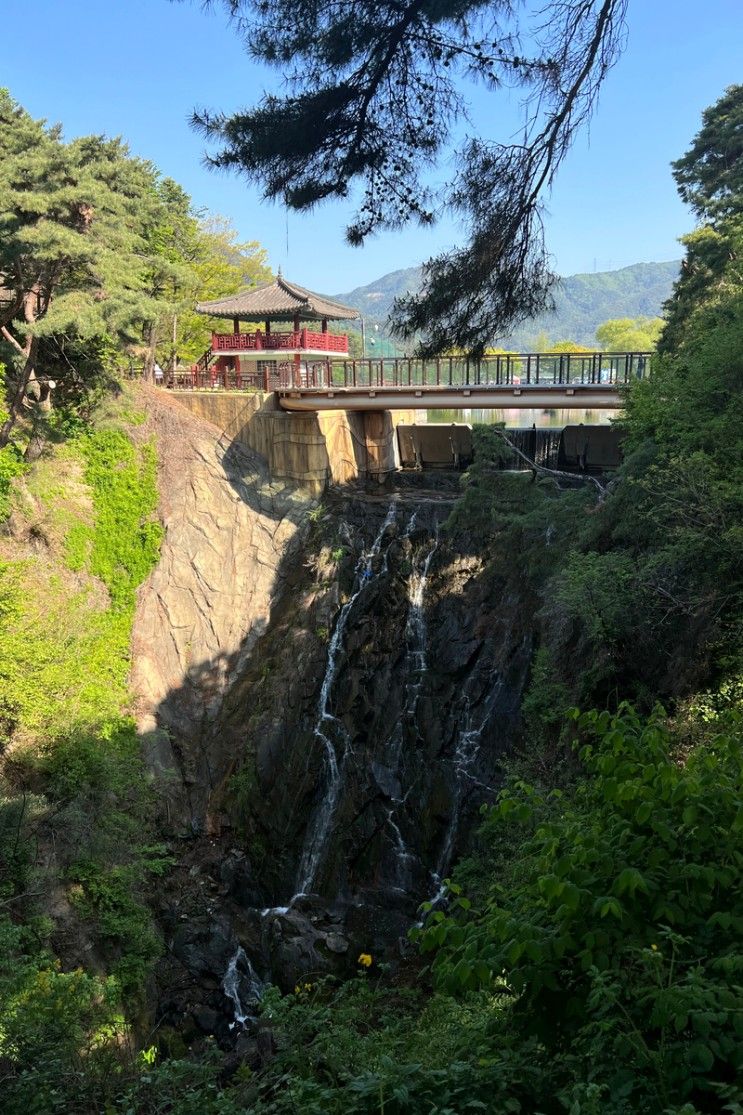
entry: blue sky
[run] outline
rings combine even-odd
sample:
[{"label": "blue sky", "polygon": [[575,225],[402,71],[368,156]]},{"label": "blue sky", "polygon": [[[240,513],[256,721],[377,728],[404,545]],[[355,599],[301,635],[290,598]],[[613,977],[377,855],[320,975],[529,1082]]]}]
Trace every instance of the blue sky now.
[{"label": "blue sky", "polygon": [[[202,165],[204,141],[189,128],[188,117],[196,106],[231,111],[250,104],[278,78],[251,63],[219,7],[206,13],[198,2],[172,3],[168,0],[35,0],[31,8],[16,2],[3,13],[3,56],[0,81],[34,116],[62,122],[67,136],[98,132],[126,137],[134,153],[150,159],[187,189],[196,204],[231,218],[243,239],[257,239],[268,249],[271,263],[299,282],[329,293],[346,291],[396,269],[410,266],[457,241],[457,229],[447,220],[432,230],[411,229],[376,237],[360,250],[343,243],[349,208],[333,203],[302,217],[261,201],[255,189],[238,176],[212,172]],[[668,163],[682,154],[699,127],[702,110],[715,101],[729,84],[742,81],[743,4],[735,0],[630,0],[628,47],[607,80],[589,132],[581,137],[566,161],[548,205],[547,236],[555,267],[561,274],[618,268],[635,262],[678,258],[678,237],[692,227],[692,217],[677,198]],[[499,139],[513,109],[475,90],[472,108],[477,124]],[[444,165],[442,175],[454,172],[452,162]]]}]

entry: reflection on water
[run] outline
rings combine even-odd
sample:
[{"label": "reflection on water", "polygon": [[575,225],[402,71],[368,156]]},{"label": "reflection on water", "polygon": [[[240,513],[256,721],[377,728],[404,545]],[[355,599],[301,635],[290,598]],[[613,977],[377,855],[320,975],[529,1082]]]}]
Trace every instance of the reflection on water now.
[{"label": "reflection on water", "polygon": [[[574,424],[607,425],[620,416],[621,412],[617,410],[553,409],[514,409],[440,409],[427,411],[425,421],[429,423],[453,423],[488,424],[503,423],[509,427],[561,427]],[[422,412],[418,412],[417,421],[423,421]]]}]

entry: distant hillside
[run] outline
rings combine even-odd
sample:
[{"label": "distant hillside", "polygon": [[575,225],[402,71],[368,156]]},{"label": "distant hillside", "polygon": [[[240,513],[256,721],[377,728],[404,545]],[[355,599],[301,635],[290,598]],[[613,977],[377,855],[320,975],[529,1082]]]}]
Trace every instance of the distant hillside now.
[{"label": "distant hillside", "polygon": [[[570,340],[589,345],[595,343],[595,328],[604,321],[614,318],[660,315],[663,304],[669,297],[680,267],[680,261],[640,263],[614,271],[572,275],[561,279],[555,291],[556,310],[553,314],[542,315],[525,323],[509,337],[500,342],[505,348],[530,349],[541,333],[546,333],[551,341]],[[359,309],[367,320],[384,325],[396,296],[419,289],[421,278],[421,267],[412,267],[389,273],[372,283],[335,296],[340,301]]]}]

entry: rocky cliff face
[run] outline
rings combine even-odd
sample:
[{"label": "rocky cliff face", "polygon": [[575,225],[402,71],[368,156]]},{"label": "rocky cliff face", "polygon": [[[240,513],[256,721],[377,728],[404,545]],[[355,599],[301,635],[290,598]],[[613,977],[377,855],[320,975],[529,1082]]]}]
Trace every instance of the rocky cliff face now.
[{"label": "rocky cliff face", "polygon": [[200,830],[207,826],[211,790],[223,776],[217,757],[205,748],[209,727],[219,713],[222,699],[269,622],[272,603],[282,590],[283,564],[313,503],[305,493],[288,483],[271,483],[261,458],[236,445],[225,446],[216,428],[193,416],[159,390],[146,391],[148,419],[140,434],[157,440],[159,461],[160,515],[166,530],[160,562],[140,592],[133,634],[132,686],[137,696],[137,713],[148,759],[158,776],[169,828],[176,832]]},{"label": "rocky cliff face", "polygon": [[391,959],[399,957],[421,901],[435,897],[457,854],[466,846],[482,803],[492,799],[500,780],[500,761],[519,733],[521,700],[532,654],[534,603],[494,571],[487,557],[443,527],[457,495],[415,491],[384,495],[336,494],[314,509],[294,491],[270,489],[258,463],[233,450],[220,459],[204,428],[186,414],[152,419],[176,430],[179,459],[165,460],[163,482],[166,540],[161,565],[143,591],[136,631],[136,668],[150,760],[169,792],[170,825],[192,825],[194,836],[162,897],[161,914],[170,952],[161,969],[161,1019],[182,1029],[185,1021],[226,1038],[237,998],[244,1004],[254,992],[256,974],[291,988],[302,973],[353,971],[360,950]]}]

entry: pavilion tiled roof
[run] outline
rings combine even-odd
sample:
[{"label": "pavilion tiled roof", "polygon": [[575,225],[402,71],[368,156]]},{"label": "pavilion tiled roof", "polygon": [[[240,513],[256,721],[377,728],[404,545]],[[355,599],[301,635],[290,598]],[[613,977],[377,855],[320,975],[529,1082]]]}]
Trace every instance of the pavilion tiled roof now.
[{"label": "pavilion tiled roof", "polygon": [[215,300],[198,303],[196,307],[197,312],[212,316],[248,320],[292,320],[296,317],[303,321],[325,319],[336,320],[347,320],[359,318],[359,311],[287,281],[280,274],[275,281],[267,285]]}]

